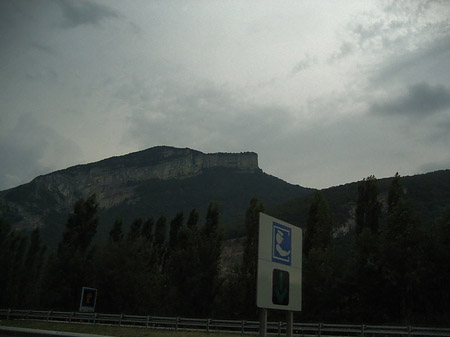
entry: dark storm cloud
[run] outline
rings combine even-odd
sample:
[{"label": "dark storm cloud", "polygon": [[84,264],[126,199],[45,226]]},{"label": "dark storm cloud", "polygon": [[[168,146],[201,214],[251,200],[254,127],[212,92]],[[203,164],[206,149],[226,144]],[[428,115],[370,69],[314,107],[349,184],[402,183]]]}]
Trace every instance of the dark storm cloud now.
[{"label": "dark storm cloud", "polygon": [[63,27],[68,28],[73,28],[82,25],[98,25],[102,20],[110,18],[116,18],[120,15],[114,10],[104,5],[83,0],[84,1],[78,0],[66,0],[64,1],[57,1],[62,11],[64,19]]},{"label": "dark storm cloud", "polygon": [[58,168],[54,163],[48,161],[48,158],[54,155],[61,158],[73,155],[79,156],[81,151],[76,144],[70,141],[60,134],[55,130],[41,122],[32,116],[24,114],[18,120],[10,129],[0,133],[0,158],[2,158],[2,165],[0,165],[0,189],[8,188],[31,180],[38,175],[48,173]]},{"label": "dark storm cloud", "polygon": [[441,37],[424,44],[415,50],[411,51],[407,50],[396,54],[393,58],[387,60],[377,68],[375,73],[370,78],[370,83],[374,86],[383,86],[394,81],[405,80],[409,80],[420,77],[423,79],[430,77],[436,81],[448,81],[449,72],[450,48],[450,36],[446,33],[447,36]]},{"label": "dark storm cloud", "polygon": [[[254,150],[257,145],[265,144],[273,146],[267,142],[277,143],[276,139],[283,136],[288,126],[292,123],[288,111],[284,108],[274,104],[261,106],[257,104],[243,101],[240,96],[232,93],[207,81],[184,83],[170,81],[154,82],[137,81],[124,86],[117,92],[116,97],[126,102],[132,107],[130,116],[127,121],[129,128],[124,137],[124,142],[136,144],[140,147],[161,144],[184,146],[188,145],[204,151],[219,151],[224,148],[232,149],[236,151],[245,150]],[[267,138],[267,130],[271,130],[271,135]]]},{"label": "dark storm cloud", "polygon": [[450,108],[450,90],[442,85],[430,85],[427,83],[423,82],[412,85],[407,88],[407,92],[403,95],[398,97],[394,97],[388,101],[380,103],[373,103],[370,108],[370,111],[377,113],[397,115],[401,115],[425,117]]}]

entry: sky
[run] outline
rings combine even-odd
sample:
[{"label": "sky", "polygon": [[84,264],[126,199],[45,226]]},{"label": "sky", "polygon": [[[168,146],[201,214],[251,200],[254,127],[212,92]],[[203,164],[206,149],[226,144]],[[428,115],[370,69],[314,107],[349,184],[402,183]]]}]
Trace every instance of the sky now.
[{"label": "sky", "polygon": [[293,184],[316,188],[325,188],[360,180],[371,175],[381,178],[393,176],[397,172],[403,176],[450,168],[450,1],[288,0],[279,1],[251,0],[128,0],[0,0],[0,191],[31,181],[37,176],[61,169],[162,145],[194,149],[205,153],[253,151],[257,153],[261,170]]}]

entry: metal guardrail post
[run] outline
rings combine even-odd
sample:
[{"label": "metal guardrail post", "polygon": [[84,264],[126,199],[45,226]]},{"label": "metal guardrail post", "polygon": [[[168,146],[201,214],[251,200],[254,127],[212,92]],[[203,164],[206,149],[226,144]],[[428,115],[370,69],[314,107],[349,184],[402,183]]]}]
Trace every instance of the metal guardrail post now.
[{"label": "metal guardrail post", "polygon": [[[126,315],[122,314],[118,315],[110,315],[98,313],[86,314],[74,312],[44,311],[0,309],[0,314],[1,318],[9,320],[14,319],[27,319],[45,321],[67,321],[71,323],[75,322],[87,322],[91,324],[101,324],[105,322],[109,322],[114,325],[131,324],[138,324],[143,327],[154,328],[182,330],[197,330],[205,328],[208,333],[218,332],[222,330],[230,332],[245,334],[256,334],[258,327],[258,321],[232,320],[225,321],[209,319],[193,319],[178,317],[159,317]],[[361,337],[374,336],[400,335],[410,337],[439,337],[450,336],[450,328],[415,327],[410,325],[398,326],[356,325],[350,325],[313,323],[301,324],[299,323],[295,325],[295,334],[305,333],[319,337],[325,336],[329,333],[333,335]],[[273,336],[282,337],[284,327],[285,323],[281,321],[276,322],[271,322],[269,327]],[[267,318],[263,314],[265,328],[263,334],[267,335]],[[288,328],[289,324],[287,322],[286,329],[286,335],[288,332]]]}]

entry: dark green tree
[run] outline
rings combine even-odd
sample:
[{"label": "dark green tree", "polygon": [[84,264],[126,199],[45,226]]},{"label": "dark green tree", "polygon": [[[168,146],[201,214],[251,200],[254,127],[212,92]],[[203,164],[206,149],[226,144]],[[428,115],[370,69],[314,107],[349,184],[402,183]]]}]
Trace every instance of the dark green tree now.
[{"label": "dark green tree", "polygon": [[378,200],[378,190],[376,177],[372,175],[362,181],[358,186],[358,197],[357,201],[355,221],[356,221],[356,230],[357,234],[360,234],[364,228],[370,229],[373,233],[377,233],[379,229],[379,221],[382,209],[382,205]]},{"label": "dark green tree", "polygon": [[167,233],[166,224],[166,219],[163,215],[157,220],[156,224],[154,236],[154,242],[153,246],[154,248],[155,260],[159,267],[162,272],[165,264],[166,255],[167,251],[166,238]]},{"label": "dark green tree", "polygon": [[400,176],[398,172],[397,172],[394,177],[391,183],[388,194],[388,213],[392,213],[397,206],[404,198],[404,193],[403,188],[400,181]]},{"label": "dark green tree", "polygon": [[384,291],[385,308],[389,311],[390,317],[402,322],[413,322],[415,313],[420,312],[423,305],[423,289],[427,276],[426,270],[430,267],[428,251],[429,243],[427,235],[423,230],[418,219],[413,213],[411,208],[405,200],[403,189],[400,182],[400,176],[396,174],[390,188],[388,198],[388,211],[387,224],[383,233],[382,244],[382,274],[385,280]]},{"label": "dark green tree", "polygon": [[[6,289],[8,282],[9,274],[11,269],[10,265],[11,259],[9,255],[10,251],[8,250],[9,242],[10,226],[0,218],[0,270],[2,271],[0,274],[0,289]],[[6,291],[0,291],[0,307],[7,308],[7,304],[6,295],[7,295]]]},{"label": "dark green tree", "polygon": [[168,263],[167,274],[170,285],[169,297],[168,299],[171,309],[171,313],[176,315],[197,316],[201,315],[203,310],[200,306],[203,291],[201,283],[203,272],[200,260],[201,234],[197,226],[199,215],[197,211],[193,209],[190,214],[186,225],[182,225],[177,232],[177,236],[175,240],[172,233],[172,242],[178,242],[173,246]]},{"label": "dark green tree", "polygon": [[82,287],[91,284],[93,280],[93,273],[94,269],[92,264],[93,252],[91,244],[93,238],[96,233],[99,220],[97,213],[98,205],[95,195],[92,195],[85,200],[81,199],[76,202],[74,206],[73,211],[69,216],[63,236],[62,240],[58,246],[56,254],[51,255],[47,264],[45,287],[42,300],[49,307],[53,309],[59,309],[72,310],[78,307]]},{"label": "dark green tree", "polygon": [[143,221],[141,218],[136,218],[132,223],[129,231],[127,235],[127,240],[131,242],[138,240],[138,239],[141,235],[141,229]]},{"label": "dark green tree", "polygon": [[149,217],[144,223],[142,229],[141,236],[146,240],[148,244],[151,244],[153,240],[153,229],[154,221],[152,217]]},{"label": "dark green tree", "polygon": [[303,317],[315,320],[322,320],[331,319],[332,312],[336,312],[337,300],[338,272],[333,243],[333,218],[327,202],[319,190],[314,196],[309,209],[306,228],[303,245],[303,306],[305,310]]},{"label": "dark green tree", "polygon": [[113,227],[109,233],[109,240],[113,242],[118,242],[122,241],[124,236],[123,229],[123,223],[122,219],[118,219],[114,222]]},{"label": "dark green tree", "polygon": [[219,286],[219,272],[220,260],[222,249],[222,235],[219,229],[219,204],[212,202],[208,207],[205,224],[200,232],[199,253],[199,257],[201,273],[201,278],[198,285],[201,290],[199,296],[201,312],[198,314],[205,316],[211,314],[215,299]]},{"label": "dark green tree", "polygon": [[378,190],[376,178],[372,175],[362,181],[358,186],[358,194],[355,215],[356,228],[355,228],[356,234],[354,248],[354,287],[356,291],[356,295],[354,307],[361,321],[369,322],[379,320],[379,314],[383,313],[379,291],[383,285],[381,273],[381,267],[379,245],[379,227],[382,208],[381,204],[378,200]]},{"label": "dark green tree", "polygon": [[436,322],[440,322],[444,326],[449,326],[450,322],[450,243],[450,202],[448,202],[437,222],[437,227],[434,234],[433,247],[436,248],[434,256],[432,260],[435,262],[433,270],[429,274],[428,281],[430,281],[428,288],[429,289],[428,293],[432,303],[428,307],[428,312],[433,312],[433,316],[437,318]]},{"label": "dark green tree", "polygon": [[27,241],[25,236],[12,230],[8,224],[7,224],[1,220],[0,221],[0,284],[2,291],[0,291],[0,305],[9,308],[14,308],[19,306],[21,292],[20,285],[24,271],[23,267],[25,252],[26,254]]},{"label": "dark green tree", "polygon": [[35,228],[30,234],[28,248],[25,257],[24,262],[22,279],[20,287],[20,305],[24,308],[39,308],[39,294],[41,285],[42,269],[44,261],[44,257],[46,250],[46,246],[43,245],[41,241],[39,228]]},{"label": "dark green tree", "polygon": [[323,250],[327,249],[332,242],[333,218],[327,202],[320,191],[316,191],[309,209],[306,228],[304,236],[303,247],[303,253],[307,256],[312,248]]},{"label": "dark green tree", "polygon": [[197,210],[196,209],[192,209],[189,215],[189,217],[187,223],[187,227],[191,229],[196,227],[198,223],[199,219],[199,214]]},{"label": "dark green tree", "polygon": [[176,249],[179,244],[178,239],[178,234],[183,224],[184,218],[183,212],[182,211],[177,213],[175,217],[171,220],[169,234],[169,248],[173,250],[174,249]]},{"label": "dark green tree", "polygon": [[250,318],[257,318],[256,297],[257,267],[258,247],[259,223],[259,213],[264,211],[264,205],[258,201],[255,197],[250,200],[250,204],[246,211],[245,220],[246,237],[245,237],[243,258],[241,272],[241,284],[239,287],[244,293],[239,298],[243,299],[242,308],[243,314]]}]

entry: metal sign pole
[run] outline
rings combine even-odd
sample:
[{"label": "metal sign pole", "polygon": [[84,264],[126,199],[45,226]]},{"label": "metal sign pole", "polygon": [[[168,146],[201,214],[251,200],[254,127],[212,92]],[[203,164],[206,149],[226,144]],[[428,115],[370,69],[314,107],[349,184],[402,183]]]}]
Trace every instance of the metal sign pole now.
[{"label": "metal sign pole", "polygon": [[267,335],[267,309],[265,308],[261,308],[260,311],[260,337],[266,337]]},{"label": "metal sign pole", "polygon": [[293,311],[287,311],[287,318],[286,333],[286,337],[292,337],[293,335]]}]

